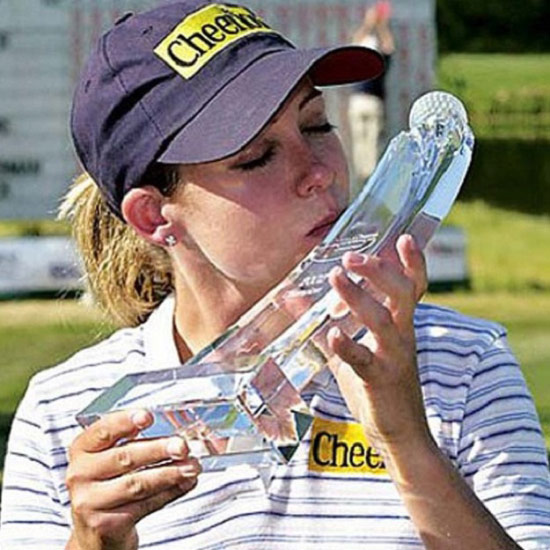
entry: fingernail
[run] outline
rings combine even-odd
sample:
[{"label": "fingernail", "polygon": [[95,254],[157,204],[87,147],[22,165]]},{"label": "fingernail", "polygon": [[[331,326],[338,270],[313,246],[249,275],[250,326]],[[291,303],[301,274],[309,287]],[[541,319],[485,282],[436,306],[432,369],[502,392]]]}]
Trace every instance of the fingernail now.
[{"label": "fingernail", "polygon": [[330,274],[334,277],[339,277],[343,275],[344,273],[344,272],[343,268],[339,266],[336,266],[331,269]]},{"label": "fingernail", "polygon": [[331,327],[328,332],[327,335],[329,338],[336,339],[340,338],[342,334],[340,328],[336,327]]},{"label": "fingernail", "polygon": [[417,248],[417,244],[415,238],[410,234],[405,234],[404,233],[403,238],[413,249],[416,249]]},{"label": "fingernail", "polygon": [[133,413],[131,417],[133,423],[140,429],[142,429],[148,426],[150,422],[150,417],[149,413],[145,410],[138,410]]},{"label": "fingernail", "polygon": [[360,265],[365,263],[366,259],[366,257],[362,254],[355,252],[346,252],[344,256],[345,261],[351,264],[353,264]]},{"label": "fingernail", "polygon": [[184,477],[192,477],[197,475],[201,471],[201,467],[198,461],[195,460],[179,467],[180,474]]},{"label": "fingernail", "polygon": [[333,293],[327,299],[327,310],[329,314],[332,319],[339,319],[345,316],[349,312],[349,308],[346,303],[341,300],[337,294]]},{"label": "fingernail", "polygon": [[166,444],[166,451],[170,457],[175,458],[181,458],[185,456],[186,448],[185,441],[181,438],[176,436],[169,438]]}]

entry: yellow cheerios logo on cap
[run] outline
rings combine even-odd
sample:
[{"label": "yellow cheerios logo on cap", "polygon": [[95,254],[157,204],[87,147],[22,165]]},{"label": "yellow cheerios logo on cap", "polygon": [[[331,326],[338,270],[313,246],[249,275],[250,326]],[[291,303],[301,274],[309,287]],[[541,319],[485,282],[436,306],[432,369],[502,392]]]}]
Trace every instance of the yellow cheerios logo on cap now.
[{"label": "yellow cheerios logo on cap", "polygon": [[380,455],[370,444],[366,438],[360,424],[336,422],[325,420],[315,417],[312,429],[312,437],[309,454],[309,471],[326,472],[339,474],[360,473],[367,473],[379,475],[388,473]]},{"label": "yellow cheerios logo on cap", "polygon": [[272,29],[260,18],[247,8],[236,6],[226,6],[218,4],[211,4],[189,15],[179,23],[177,27],[155,48],[154,52],[165,62],[184,78],[189,79],[194,75],[212,58],[233,42],[254,33],[278,33]]}]

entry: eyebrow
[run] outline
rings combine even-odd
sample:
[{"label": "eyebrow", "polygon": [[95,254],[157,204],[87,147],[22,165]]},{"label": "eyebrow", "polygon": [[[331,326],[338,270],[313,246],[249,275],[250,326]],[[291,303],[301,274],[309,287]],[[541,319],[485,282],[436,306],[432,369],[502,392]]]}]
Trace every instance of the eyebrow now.
[{"label": "eyebrow", "polygon": [[299,105],[300,110],[308,103],[312,100],[322,95],[321,91],[315,88],[313,88],[302,100]]}]

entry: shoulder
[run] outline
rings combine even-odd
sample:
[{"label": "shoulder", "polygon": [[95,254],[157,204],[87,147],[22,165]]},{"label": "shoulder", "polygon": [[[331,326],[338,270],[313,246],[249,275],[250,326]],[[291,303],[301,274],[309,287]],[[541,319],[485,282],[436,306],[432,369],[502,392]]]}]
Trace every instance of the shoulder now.
[{"label": "shoulder", "polygon": [[63,477],[67,463],[66,449],[81,430],[76,420],[76,415],[104,390],[128,372],[143,368],[144,360],[143,340],[141,327],[117,331],[104,341],[80,351],[59,365],[39,372],[32,378],[14,417],[11,431],[8,457],[10,462],[10,477],[29,468],[29,464],[41,465],[41,471],[36,473],[37,479],[42,476],[46,479],[53,479],[59,491],[64,492]]},{"label": "shoulder", "polygon": [[111,385],[128,372],[142,368],[145,354],[141,327],[119,330],[106,339],[92,346],[79,351],[65,361],[56,366],[41,371],[32,378],[20,407],[20,415],[30,408],[34,414],[42,413],[48,417],[56,417],[60,414],[79,410],[99,393]]},{"label": "shoulder", "polygon": [[422,303],[417,306],[414,319],[415,329],[418,337],[428,337],[442,340],[452,338],[464,341],[475,339],[480,345],[491,346],[496,340],[506,337],[507,333],[506,329],[498,323],[484,319],[466,315],[449,308],[428,303]]},{"label": "shoulder", "polygon": [[60,426],[74,426],[74,416],[105,390],[127,374],[158,368],[168,361],[174,364],[178,359],[171,329],[172,325],[173,300],[166,299],[150,316],[142,325],[134,328],[127,328],[119,330],[100,343],[81,350],[59,365],[41,371],[32,378],[18,410],[20,416],[40,417],[45,430],[58,430]]},{"label": "shoulder", "polygon": [[97,377],[104,377],[106,369],[110,370],[118,365],[123,367],[135,362],[144,356],[144,346],[142,326],[134,328],[126,328],[117,331],[103,341],[79,351],[65,361],[56,366],[41,371],[33,377],[31,384],[37,386],[58,386],[78,380],[90,380]]},{"label": "shoulder", "polygon": [[506,338],[507,330],[498,323],[479,318],[468,316],[448,308],[426,303],[418,305],[415,315],[415,327],[417,347],[417,354],[420,376],[423,384],[433,385],[430,391],[439,392],[453,391],[463,399],[474,378],[480,373],[496,364],[511,363],[517,368],[517,364],[509,349]]}]

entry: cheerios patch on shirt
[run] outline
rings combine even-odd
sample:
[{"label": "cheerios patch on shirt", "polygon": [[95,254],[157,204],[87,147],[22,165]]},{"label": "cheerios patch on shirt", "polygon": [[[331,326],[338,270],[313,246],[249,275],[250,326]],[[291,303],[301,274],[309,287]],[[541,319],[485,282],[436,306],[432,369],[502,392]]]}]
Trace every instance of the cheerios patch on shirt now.
[{"label": "cheerios patch on shirt", "polygon": [[365,437],[362,426],[357,423],[348,423],[325,420],[316,417],[313,422],[312,431],[312,437],[309,454],[309,471],[327,472],[339,474],[360,473],[367,473],[381,475],[386,475],[387,471],[381,456]]}]

